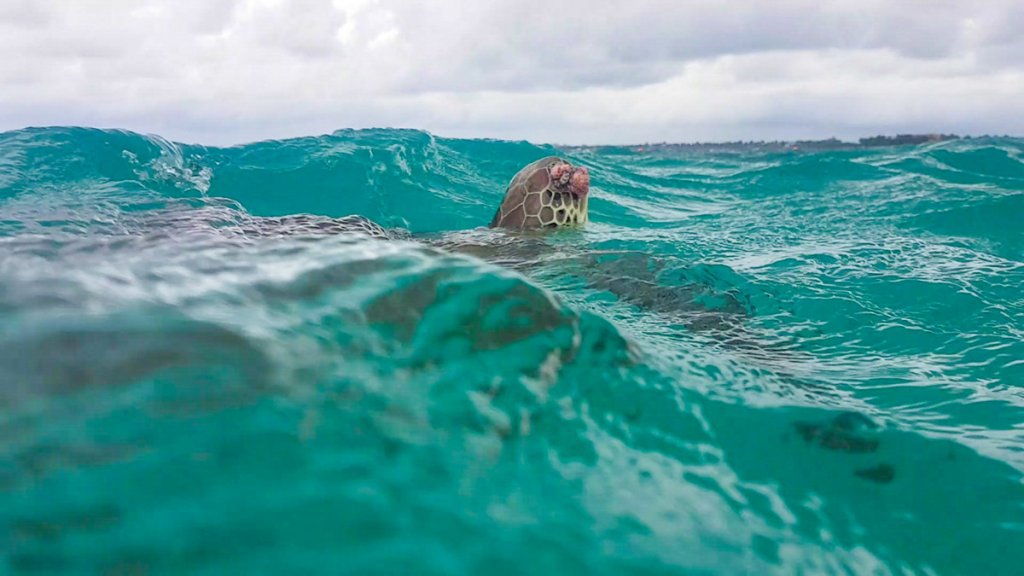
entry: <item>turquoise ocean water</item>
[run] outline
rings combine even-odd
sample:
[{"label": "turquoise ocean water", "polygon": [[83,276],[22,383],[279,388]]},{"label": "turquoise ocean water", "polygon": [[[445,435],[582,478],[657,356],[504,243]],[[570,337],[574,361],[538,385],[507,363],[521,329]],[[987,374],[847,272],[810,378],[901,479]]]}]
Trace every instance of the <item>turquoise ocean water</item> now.
[{"label": "turquoise ocean water", "polygon": [[[590,222],[584,230],[527,236],[484,230],[510,178],[522,165],[559,150],[527,143],[446,139],[415,131],[370,130],[222,148],[180,145],[128,132],[81,129],[32,129],[0,136],[0,573],[233,574],[1021,574],[1024,549],[1024,139],[974,139],[916,146],[818,152],[571,150],[565,156],[591,170]],[[329,233],[328,219],[354,213],[413,235],[388,241]]]}]

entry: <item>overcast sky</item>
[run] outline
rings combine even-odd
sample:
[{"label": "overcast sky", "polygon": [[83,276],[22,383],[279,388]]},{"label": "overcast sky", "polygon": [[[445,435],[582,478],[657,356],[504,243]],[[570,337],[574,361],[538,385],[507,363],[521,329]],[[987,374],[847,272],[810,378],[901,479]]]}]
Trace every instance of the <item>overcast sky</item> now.
[{"label": "overcast sky", "polygon": [[606,143],[859,136],[910,131],[1024,134],[1024,0],[465,0],[461,1],[359,0],[0,0],[0,130],[43,125],[78,125],[126,128],[182,141],[221,144],[330,132],[343,127],[411,127],[445,136],[502,138],[561,143]]}]

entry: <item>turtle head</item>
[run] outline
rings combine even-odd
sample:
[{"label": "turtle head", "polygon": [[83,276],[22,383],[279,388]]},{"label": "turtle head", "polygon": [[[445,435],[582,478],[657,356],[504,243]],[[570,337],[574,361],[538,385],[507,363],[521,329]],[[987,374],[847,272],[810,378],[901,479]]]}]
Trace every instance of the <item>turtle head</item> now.
[{"label": "turtle head", "polygon": [[547,157],[527,165],[512,178],[501,204],[489,226],[518,229],[534,229],[585,224],[588,218],[589,173],[585,167],[575,167],[566,160],[556,157]]}]

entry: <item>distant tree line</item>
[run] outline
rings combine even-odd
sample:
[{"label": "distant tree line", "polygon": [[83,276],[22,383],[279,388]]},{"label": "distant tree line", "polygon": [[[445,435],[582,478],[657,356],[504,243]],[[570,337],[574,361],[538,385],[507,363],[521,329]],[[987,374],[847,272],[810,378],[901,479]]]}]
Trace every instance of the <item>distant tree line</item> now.
[{"label": "distant tree line", "polygon": [[558,146],[565,150],[579,149],[640,152],[682,150],[711,151],[746,150],[777,151],[795,150],[812,151],[835,150],[888,146],[915,145],[959,139],[960,136],[953,134],[900,134],[893,136],[880,135],[862,138],[856,142],[842,141],[836,138],[817,140],[779,141],[742,141],[716,142],[674,143],[663,142],[638,144],[634,145]]},{"label": "distant tree line", "polygon": [[871,137],[859,139],[859,144],[866,147],[873,146],[919,145],[919,144],[958,139],[959,136],[952,134],[898,134],[900,135],[890,136],[879,135]]}]

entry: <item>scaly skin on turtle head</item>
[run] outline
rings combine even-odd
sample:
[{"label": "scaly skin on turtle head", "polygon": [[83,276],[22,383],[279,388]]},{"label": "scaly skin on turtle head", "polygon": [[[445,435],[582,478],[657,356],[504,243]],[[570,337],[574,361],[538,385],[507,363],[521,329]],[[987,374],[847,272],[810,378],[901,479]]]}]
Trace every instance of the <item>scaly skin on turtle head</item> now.
[{"label": "scaly skin on turtle head", "polygon": [[588,218],[589,173],[585,167],[575,167],[566,160],[556,157],[547,157],[527,165],[512,178],[502,202],[489,226],[516,229],[533,229],[585,224]]}]

